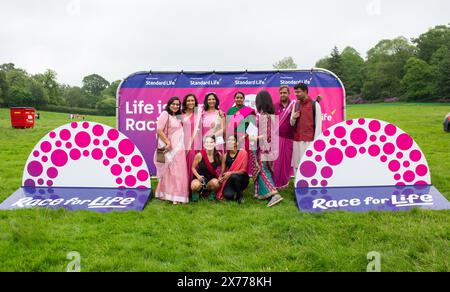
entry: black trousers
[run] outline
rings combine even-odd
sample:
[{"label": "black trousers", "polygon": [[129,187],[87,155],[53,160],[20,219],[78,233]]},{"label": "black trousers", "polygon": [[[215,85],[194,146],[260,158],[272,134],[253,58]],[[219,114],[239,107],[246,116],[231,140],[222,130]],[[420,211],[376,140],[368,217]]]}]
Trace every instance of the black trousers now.
[{"label": "black trousers", "polygon": [[249,183],[249,175],[246,173],[242,174],[234,174],[230,176],[224,189],[224,195],[225,199],[230,200],[236,200],[240,198],[241,195],[242,197],[242,192],[248,187]]}]

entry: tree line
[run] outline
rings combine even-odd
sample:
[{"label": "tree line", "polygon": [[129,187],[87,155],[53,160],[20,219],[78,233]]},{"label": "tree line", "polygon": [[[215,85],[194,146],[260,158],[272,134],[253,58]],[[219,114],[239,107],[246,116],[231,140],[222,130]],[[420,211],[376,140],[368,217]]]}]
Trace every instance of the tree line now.
[{"label": "tree line", "polygon": [[[352,47],[347,47],[340,51],[337,47],[333,48],[330,55],[316,62],[315,67],[327,69],[339,76],[346,88],[348,101],[355,103],[383,101],[405,101],[409,102],[426,101],[450,101],[450,25],[440,25],[430,29],[416,38],[409,40],[404,37],[399,37],[389,40],[382,40],[374,47],[369,50],[365,59]],[[293,69],[297,67],[291,56],[273,65],[275,69]]]},{"label": "tree line", "polygon": [[42,110],[46,110],[64,112],[76,114],[89,114],[114,115],[116,104],[116,91],[120,83],[120,79],[111,83],[101,76],[97,74],[92,74],[84,77],[82,81],[82,87],[72,86],[57,83],[57,73],[49,69],[44,72],[33,75],[20,68],[16,68],[15,64],[11,63],[0,64],[0,105],[4,107],[21,106],[30,106]]}]

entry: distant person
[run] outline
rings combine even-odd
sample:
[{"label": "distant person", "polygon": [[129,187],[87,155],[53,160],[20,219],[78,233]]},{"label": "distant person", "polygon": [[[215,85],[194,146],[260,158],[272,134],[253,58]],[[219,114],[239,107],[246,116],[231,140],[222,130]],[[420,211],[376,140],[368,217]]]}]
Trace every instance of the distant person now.
[{"label": "distant person", "polygon": [[36,114],[36,119],[39,120],[40,118],[40,114],[38,111]]},{"label": "distant person", "polygon": [[292,161],[292,165],[295,174],[297,170],[302,157],[310,145],[322,132],[321,108],[318,102],[312,100],[308,93],[309,92],[308,85],[300,83],[295,87],[295,94],[297,98],[296,105],[291,115],[290,124],[295,128]]}]

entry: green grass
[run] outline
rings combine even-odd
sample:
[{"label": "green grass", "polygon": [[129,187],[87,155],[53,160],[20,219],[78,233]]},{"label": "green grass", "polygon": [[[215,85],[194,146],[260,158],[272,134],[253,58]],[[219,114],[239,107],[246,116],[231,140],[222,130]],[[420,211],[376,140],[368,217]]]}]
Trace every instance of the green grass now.
[{"label": "green grass", "polygon": [[[382,271],[450,271],[450,211],[427,211],[417,210],[395,213],[355,213],[335,212],[318,214],[300,213],[294,204],[292,188],[282,193],[286,200],[274,208],[267,208],[264,203],[252,199],[250,192],[246,193],[247,201],[242,207],[230,202],[216,203],[202,202],[194,204],[176,206],[155,200],[151,201],[143,212],[98,214],[84,211],[70,212],[59,210],[36,209],[0,212],[0,271],[64,271],[69,261],[65,258],[71,250],[81,253],[81,271],[366,271],[367,253],[374,250],[382,254]],[[364,117],[381,119],[395,124],[413,136],[426,155],[431,169],[433,183],[446,197],[450,199],[450,135],[442,131],[443,116],[450,111],[450,104],[379,104],[348,106],[348,118]],[[8,109],[0,109],[0,201],[4,200],[20,186],[23,168],[30,152],[38,141],[49,131],[69,121],[67,114],[43,112],[35,129],[17,130],[10,129]],[[114,117],[94,117],[95,121],[115,126]]]}]

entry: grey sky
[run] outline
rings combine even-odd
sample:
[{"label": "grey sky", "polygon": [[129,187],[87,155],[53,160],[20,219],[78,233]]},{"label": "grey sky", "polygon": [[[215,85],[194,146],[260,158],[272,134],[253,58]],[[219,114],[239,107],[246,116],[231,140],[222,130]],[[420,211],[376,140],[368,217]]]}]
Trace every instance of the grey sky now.
[{"label": "grey sky", "polygon": [[110,81],[123,78],[136,71],[147,70],[214,70],[270,69],[275,62],[287,56],[292,56],[300,68],[311,68],[318,59],[328,55],[335,44],[342,50],[347,45],[353,46],[365,57],[367,51],[381,39],[392,38],[402,35],[409,38],[416,37],[435,25],[450,23],[450,0],[344,0],[340,1],[324,0],[309,1],[299,0],[220,0],[164,0],[141,1],[97,0],[0,0],[0,63],[11,62],[33,74],[49,68],[57,71],[59,82],[80,86],[83,76],[93,73],[101,74]]}]

